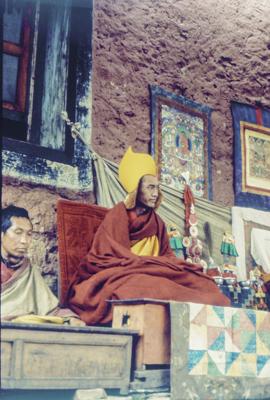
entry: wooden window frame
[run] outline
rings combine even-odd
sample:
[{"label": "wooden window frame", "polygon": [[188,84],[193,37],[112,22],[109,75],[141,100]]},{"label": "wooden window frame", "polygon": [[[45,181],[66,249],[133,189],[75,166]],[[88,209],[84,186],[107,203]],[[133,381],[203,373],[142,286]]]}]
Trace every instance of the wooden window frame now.
[{"label": "wooden window frame", "polygon": [[[87,79],[82,67],[81,71],[77,61],[80,57],[80,53],[81,49],[78,50],[80,37],[80,25],[78,28],[78,20],[77,9],[81,9],[81,14],[83,9],[90,8],[92,13],[92,4],[85,0],[72,0],[71,7],[71,35],[69,39],[69,61],[67,87],[67,101],[66,110],[71,120],[75,120],[75,114],[78,104],[78,100],[76,90],[76,83],[78,76],[83,74],[85,79]],[[14,139],[7,137],[3,137],[3,149],[18,153],[30,155],[64,164],[73,165],[74,161],[74,142],[69,127],[65,127],[65,147],[64,151],[45,147],[28,141]],[[20,106],[13,107],[6,102],[6,108],[2,107],[5,114],[12,113],[16,117],[11,119],[11,121],[21,121],[26,120],[27,104],[27,87],[28,83],[27,74],[27,68],[23,68],[22,75],[18,81],[18,86],[24,79],[25,87],[22,98],[20,101]],[[24,60],[24,67],[30,65],[29,57],[31,56],[30,46],[31,44],[30,20],[27,25],[27,30],[23,42],[29,44],[29,50]],[[11,46],[6,41],[5,47],[5,51],[22,52],[17,45]],[[33,131],[32,126],[38,132],[40,128],[39,121],[32,121],[31,130]],[[85,23],[88,28],[89,25],[89,34],[92,30],[91,21],[85,18]],[[33,102],[37,98],[35,88]],[[91,45],[89,43],[87,50],[92,51]],[[53,4],[54,0],[49,0],[47,4]],[[42,0],[40,4],[45,4]]]},{"label": "wooden window frame", "polygon": [[14,56],[19,58],[19,64],[17,81],[16,90],[16,102],[14,103],[6,101],[3,101],[3,108],[12,111],[16,111],[24,113],[26,110],[26,105],[27,93],[29,61],[30,56],[31,36],[31,28],[32,10],[31,5],[26,3],[26,7],[24,11],[22,20],[21,37],[20,43],[18,44],[3,40],[3,53]]}]

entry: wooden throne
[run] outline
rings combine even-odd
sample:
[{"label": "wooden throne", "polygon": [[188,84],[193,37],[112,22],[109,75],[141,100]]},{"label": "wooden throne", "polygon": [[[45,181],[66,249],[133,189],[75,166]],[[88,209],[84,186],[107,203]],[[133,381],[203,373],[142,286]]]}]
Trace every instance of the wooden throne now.
[{"label": "wooden throne", "polygon": [[65,306],[67,291],[71,278],[73,275],[82,258],[86,255],[90,248],[96,231],[108,210],[108,209],[100,206],[82,203],[74,201],[60,199],[57,204],[57,223],[58,241],[59,263],[59,300],[61,306]]}]

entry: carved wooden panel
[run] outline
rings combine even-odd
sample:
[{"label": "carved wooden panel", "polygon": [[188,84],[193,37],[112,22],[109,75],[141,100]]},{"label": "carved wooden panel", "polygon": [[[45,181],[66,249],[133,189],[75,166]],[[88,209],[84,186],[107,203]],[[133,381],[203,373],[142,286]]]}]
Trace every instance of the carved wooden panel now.
[{"label": "carved wooden panel", "polygon": [[132,346],[132,336],[134,332],[123,331],[107,328],[92,328],[88,327],[80,328],[60,326],[41,326],[16,324],[4,323],[2,327],[1,348],[1,388],[6,389],[41,389],[46,388],[57,389],[93,388],[98,387],[127,389],[130,377]]}]

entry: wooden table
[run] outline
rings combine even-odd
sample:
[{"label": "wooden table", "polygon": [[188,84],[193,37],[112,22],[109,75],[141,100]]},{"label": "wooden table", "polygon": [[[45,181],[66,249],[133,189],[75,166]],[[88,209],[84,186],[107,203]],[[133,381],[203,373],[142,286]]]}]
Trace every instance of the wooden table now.
[{"label": "wooden table", "polygon": [[37,325],[7,322],[1,322],[1,389],[58,389],[115,388],[119,388],[123,394],[128,391],[130,380],[133,337],[137,335],[136,331],[121,329],[94,327],[76,327],[61,325],[47,324]]}]

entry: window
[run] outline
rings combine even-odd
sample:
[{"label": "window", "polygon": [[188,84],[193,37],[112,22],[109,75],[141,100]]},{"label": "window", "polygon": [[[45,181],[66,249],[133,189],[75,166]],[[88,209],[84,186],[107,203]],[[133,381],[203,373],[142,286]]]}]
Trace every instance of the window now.
[{"label": "window", "polygon": [[3,129],[4,139],[2,148],[20,153],[34,155],[50,160],[68,164],[72,163],[74,144],[69,130],[61,118],[61,111],[66,110],[70,118],[77,121],[82,111],[79,106],[80,100],[84,95],[82,87],[89,81],[91,73],[91,65],[85,65],[85,54],[91,55],[92,15],[92,5],[90,0],[5,0],[4,12],[3,53],[3,78],[2,107]]}]

